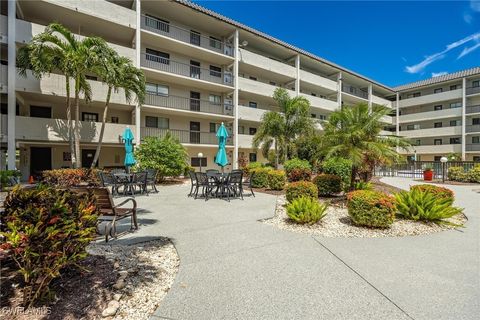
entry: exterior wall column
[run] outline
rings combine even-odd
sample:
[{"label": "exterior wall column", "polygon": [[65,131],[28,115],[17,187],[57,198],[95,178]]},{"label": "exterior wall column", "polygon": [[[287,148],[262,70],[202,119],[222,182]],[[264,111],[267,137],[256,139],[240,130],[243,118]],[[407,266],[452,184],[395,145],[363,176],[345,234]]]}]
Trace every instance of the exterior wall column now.
[{"label": "exterior wall column", "polygon": [[[135,42],[136,58],[136,64],[137,68],[140,68],[141,62],[140,64],[141,58],[141,5],[140,0],[135,0],[136,18]],[[135,140],[137,145],[139,145],[141,141],[141,107],[138,103],[135,107]]]},{"label": "exterior wall column", "polygon": [[[400,134],[400,107],[399,103],[400,99],[399,98],[400,96],[398,91],[396,94],[396,111],[395,109],[396,115],[395,120],[396,132],[396,136],[399,136]],[[399,152],[399,148],[397,145],[396,150],[398,152]]]},{"label": "exterior wall column", "polygon": [[461,153],[462,161],[465,161],[466,157],[466,101],[466,80],[465,76],[462,80],[462,121],[461,119],[462,124],[462,128],[461,145],[462,146]]},{"label": "exterior wall column", "polygon": [[16,21],[16,0],[8,0],[8,77],[8,115],[7,119],[8,131],[7,130],[8,138],[8,170],[16,170],[16,149],[15,130],[16,108],[16,96],[15,92],[16,84],[16,45],[15,41],[16,35],[15,29]]},{"label": "exterior wall column", "polygon": [[299,96],[300,94],[300,55],[297,55],[295,61],[296,73],[295,88],[296,96]]},{"label": "exterior wall column", "polygon": [[237,28],[234,34],[234,63],[233,68],[234,88],[233,97],[234,113],[233,136],[233,142],[234,146],[233,155],[233,168],[238,170],[238,156],[239,152],[238,143],[239,139],[238,138],[238,123],[239,125],[238,117],[239,119],[238,112],[238,100],[239,90],[238,86],[239,82],[238,80],[239,74],[239,33]]},{"label": "exterior wall column", "polygon": [[372,103],[373,87],[371,83],[368,86],[368,106],[371,113],[372,107]]},{"label": "exterior wall column", "polygon": [[337,76],[337,99],[338,107],[341,108],[342,104],[342,85],[343,87],[342,80],[342,74],[340,71]]}]

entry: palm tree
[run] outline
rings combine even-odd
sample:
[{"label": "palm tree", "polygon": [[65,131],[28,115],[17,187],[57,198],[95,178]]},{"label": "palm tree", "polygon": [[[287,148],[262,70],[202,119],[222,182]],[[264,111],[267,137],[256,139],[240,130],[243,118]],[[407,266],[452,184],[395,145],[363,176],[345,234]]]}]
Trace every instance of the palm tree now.
[{"label": "palm tree", "polygon": [[275,166],[278,167],[279,157],[279,152],[283,153],[286,159],[293,154],[295,149],[293,141],[300,136],[313,132],[313,122],[310,115],[310,102],[304,97],[299,96],[291,98],[285,89],[281,88],[277,88],[274,93],[273,98],[276,102],[281,112],[271,111],[264,114],[259,128],[253,139],[253,148],[257,148],[262,144],[262,152],[265,156],[274,143],[276,156],[275,161]]},{"label": "palm tree", "polygon": [[99,158],[102,145],[106,121],[108,114],[109,105],[112,92],[117,92],[121,89],[123,89],[127,103],[130,103],[132,99],[132,94],[135,94],[135,103],[143,104],[145,97],[145,78],[143,72],[134,66],[131,60],[125,57],[119,56],[117,52],[109,47],[105,48],[101,48],[103,52],[99,53],[100,59],[98,64],[92,69],[108,86],[100,133],[95,155],[90,168],[95,168]]},{"label": "palm tree", "polygon": [[370,111],[368,104],[363,103],[350,107],[346,106],[333,112],[324,126],[324,132],[323,137],[325,145],[324,153],[326,158],[340,157],[352,160],[351,187],[353,188],[356,177],[361,169],[371,173],[375,165],[398,162],[401,158],[395,147],[406,149],[411,145],[408,141],[401,137],[393,135],[382,136],[380,133],[383,127],[382,118],[388,114],[390,110],[383,106],[373,106]]}]

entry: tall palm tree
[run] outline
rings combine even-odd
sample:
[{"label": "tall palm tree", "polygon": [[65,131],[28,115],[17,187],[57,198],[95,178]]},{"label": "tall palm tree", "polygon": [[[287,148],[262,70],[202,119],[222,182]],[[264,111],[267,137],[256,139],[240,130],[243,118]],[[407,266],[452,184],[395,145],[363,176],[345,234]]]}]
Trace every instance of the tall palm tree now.
[{"label": "tall palm tree", "polygon": [[102,48],[102,52],[99,53],[100,58],[97,65],[92,69],[108,86],[103,115],[100,133],[95,155],[91,165],[92,169],[96,166],[99,158],[102,145],[108,111],[112,92],[117,92],[121,89],[123,89],[127,103],[132,102],[132,93],[135,97],[135,103],[143,104],[145,97],[145,78],[143,72],[134,66],[131,60],[125,57],[119,56],[117,52],[108,47],[106,48]]},{"label": "tall palm tree", "polygon": [[370,111],[368,104],[362,103],[351,107],[347,106],[333,112],[324,126],[323,138],[325,147],[324,152],[326,158],[337,157],[343,157],[352,161],[351,188],[353,188],[356,177],[361,169],[373,171],[374,166],[380,164],[385,164],[398,162],[401,158],[395,147],[406,149],[411,145],[408,141],[401,137],[393,135],[382,136],[380,133],[383,127],[382,118],[390,112],[386,107],[380,106],[373,106]]},{"label": "tall palm tree", "polygon": [[293,153],[295,149],[293,141],[300,136],[313,132],[313,122],[310,115],[310,102],[304,97],[299,96],[295,97],[290,97],[287,91],[282,88],[277,88],[274,93],[273,98],[276,102],[281,112],[271,111],[264,114],[259,128],[253,139],[253,147],[256,148],[262,144],[262,152],[266,155],[274,142],[276,155],[275,162],[275,166],[278,167],[279,157],[279,152],[283,153],[286,160]]}]

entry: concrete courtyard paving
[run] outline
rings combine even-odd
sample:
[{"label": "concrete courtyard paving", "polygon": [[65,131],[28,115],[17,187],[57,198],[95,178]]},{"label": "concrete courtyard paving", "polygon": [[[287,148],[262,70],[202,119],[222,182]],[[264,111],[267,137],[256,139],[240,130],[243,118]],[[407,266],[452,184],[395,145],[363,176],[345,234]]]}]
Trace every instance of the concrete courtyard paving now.
[{"label": "concrete courtyard paving", "polygon": [[[185,197],[190,187],[177,185],[161,187],[160,193],[136,198],[142,211],[138,214],[141,230],[116,241],[122,243],[137,243],[163,236],[172,238],[180,257],[180,269],[172,288],[151,319],[461,319],[477,319],[480,312],[480,246],[479,225],[480,195],[474,186],[450,186],[456,195],[458,205],[464,207],[469,220],[464,229],[423,236],[395,238],[327,238],[284,231],[257,221],[274,215],[275,196],[263,194],[229,202],[215,199],[204,201]],[[416,182],[401,178],[385,178],[385,182],[404,188]]]}]

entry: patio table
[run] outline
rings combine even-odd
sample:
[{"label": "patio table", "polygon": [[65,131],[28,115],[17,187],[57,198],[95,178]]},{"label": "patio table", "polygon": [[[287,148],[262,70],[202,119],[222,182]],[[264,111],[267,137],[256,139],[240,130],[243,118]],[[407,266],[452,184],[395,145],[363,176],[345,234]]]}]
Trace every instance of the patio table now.
[{"label": "patio table", "polygon": [[123,190],[124,195],[128,192],[126,191],[131,191],[131,188],[133,188],[132,181],[133,181],[134,173],[114,173],[115,180],[120,183],[123,184],[124,188],[124,192]]},{"label": "patio table", "polygon": [[216,186],[215,192],[213,192],[213,188],[211,193],[215,195],[217,198],[219,195],[219,190],[220,192],[220,196],[224,196],[225,195],[224,191],[226,186],[225,181],[228,176],[228,173],[215,173],[211,175],[210,174],[209,178],[214,186]]}]

